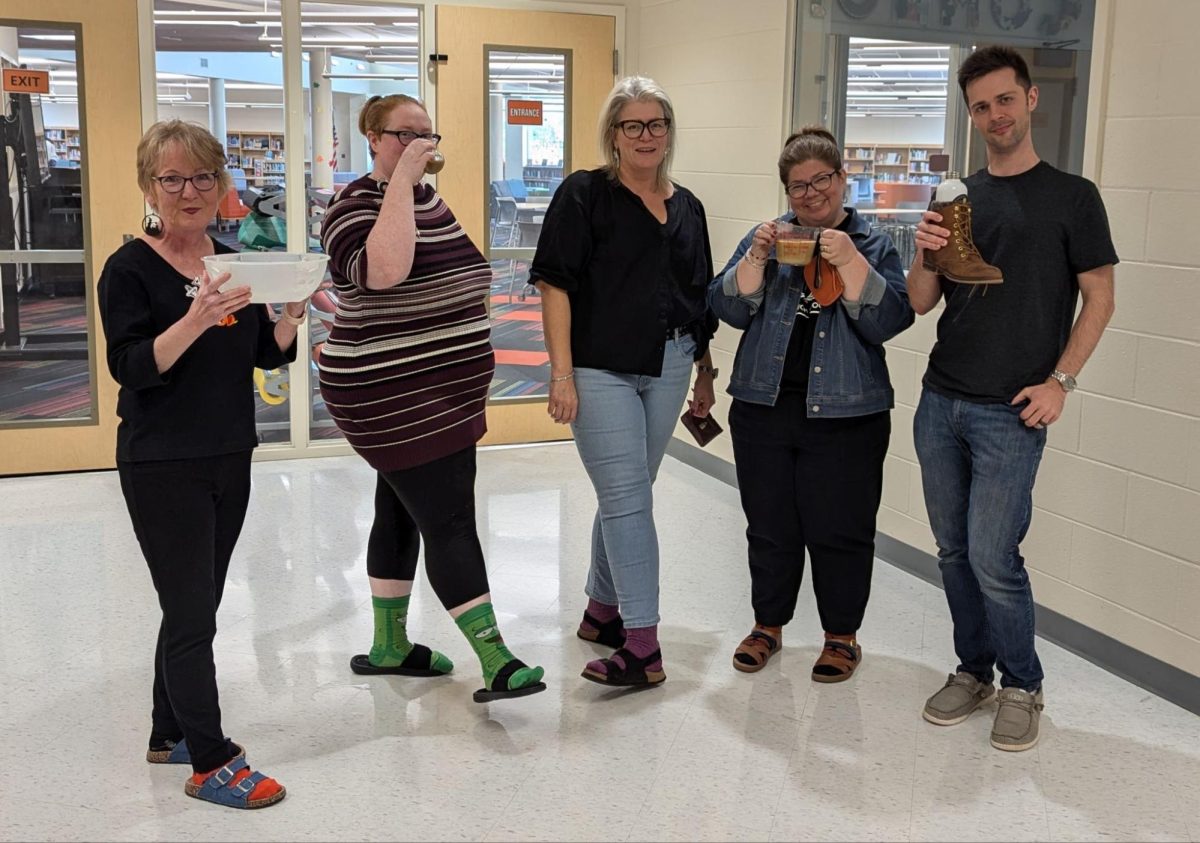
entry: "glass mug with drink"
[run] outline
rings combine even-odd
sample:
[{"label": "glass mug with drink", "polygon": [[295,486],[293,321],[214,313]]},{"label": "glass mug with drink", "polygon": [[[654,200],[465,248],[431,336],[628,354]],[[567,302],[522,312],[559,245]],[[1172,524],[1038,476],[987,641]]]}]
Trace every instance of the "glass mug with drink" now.
[{"label": "glass mug with drink", "polygon": [[814,255],[821,231],[820,227],[800,226],[778,221],[776,228],[775,250],[777,263],[795,266],[805,266],[810,263]]}]

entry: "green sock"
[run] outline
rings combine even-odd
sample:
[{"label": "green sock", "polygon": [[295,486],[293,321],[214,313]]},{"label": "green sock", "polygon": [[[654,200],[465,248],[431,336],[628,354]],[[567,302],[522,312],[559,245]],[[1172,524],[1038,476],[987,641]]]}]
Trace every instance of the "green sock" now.
[{"label": "green sock", "polygon": [[[385,598],[372,596],[374,619],[374,642],[368,657],[371,664],[377,667],[394,667],[402,664],[415,645],[408,639],[406,625],[410,595],[401,597]],[[454,667],[452,661],[438,651],[431,651],[430,669],[443,673],[450,673]]]},{"label": "green sock", "polygon": [[497,624],[491,603],[485,603],[468,610],[456,619],[456,623],[475,651],[480,660],[486,687],[490,690],[516,690],[539,682],[545,673],[541,667],[519,668],[508,679],[507,688],[493,688],[492,683],[500,669],[515,658],[505,645]]}]

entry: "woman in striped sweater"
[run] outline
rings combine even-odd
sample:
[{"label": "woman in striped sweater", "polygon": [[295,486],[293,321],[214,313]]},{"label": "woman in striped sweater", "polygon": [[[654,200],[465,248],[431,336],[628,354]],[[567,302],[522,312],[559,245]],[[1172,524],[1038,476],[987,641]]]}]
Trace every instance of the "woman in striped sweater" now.
[{"label": "woman in striped sweater", "polygon": [[339,296],[334,326],[318,358],[321,392],[331,414],[353,448],[378,472],[373,523],[366,556],[374,610],[375,641],[369,653],[352,658],[352,671],[369,675],[439,676],[454,667],[446,656],[407,639],[406,621],[420,542],[425,541],[426,569],[433,589],[480,658],[485,686],[473,696],[478,703],[544,691],[542,667],[528,667],[508,652],[497,626],[475,520],[476,443],[486,430],[485,401],[495,364],[484,300],[490,286],[491,269],[436,191],[421,180],[439,139],[421,102],[405,95],[370,98],[359,115],[359,130],[369,140],[374,166],[370,174],[346,186],[330,204],[320,234]]}]

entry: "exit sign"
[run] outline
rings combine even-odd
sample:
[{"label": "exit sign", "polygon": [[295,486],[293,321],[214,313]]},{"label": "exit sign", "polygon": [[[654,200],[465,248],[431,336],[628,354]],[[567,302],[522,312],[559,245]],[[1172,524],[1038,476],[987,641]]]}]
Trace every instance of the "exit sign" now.
[{"label": "exit sign", "polygon": [[17,94],[50,94],[50,76],[48,71],[42,71],[17,68],[4,68],[2,88],[5,92]]}]

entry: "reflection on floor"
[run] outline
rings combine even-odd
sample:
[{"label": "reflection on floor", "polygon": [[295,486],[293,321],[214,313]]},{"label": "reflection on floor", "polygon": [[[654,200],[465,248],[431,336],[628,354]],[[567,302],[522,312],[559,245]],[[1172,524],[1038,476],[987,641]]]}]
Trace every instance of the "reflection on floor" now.
[{"label": "reflection on floor", "polygon": [[668,457],[655,490],[662,558],[662,637],[668,681],[659,689],[630,693],[605,690],[578,677],[585,662],[605,652],[576,638],[595,497],[571,444],[480,452],[477,518],[503,634],[519,657],[547,668],[547,693],[483,706],[470,701],[481,680],[469,649],[420,575],[409,625],[418,639],[444,650],[457,664],[452,676],[430,680],[355,676],[347,661],[368,646],[372,629],[364,561],[375,479],[358,457],[256,463],[253,502],[220,611],[217,658],[226,731],[247,747],[251,763],[281,778],[290,794],[279,807],[243,813],[190,800],[182,793],[185,770],[145,764],[152,657],[158,621],[155,598],[112,473],[1,479],[0,640],[1,840],[114,840],[1200,840],[1200,719],[1048,643],[1039,647],[1048,678],[1042,742],[1028,753],[1004,754],[988,746],[991,709],[949,729],[923,722],[919,707],[954,664],[948,613],[940,591],[885,564],[876,565],[871,605],[861,635],[865,663],[851,682],[822,686],[808,679],[821,632],[807,581],[783,650],[760,674],[739,674],[729,657],[751,622],[742,517],[736,491]]},{"label": "reflection on floor", "polygon": [[23,348],[28,356],[23,359],[0,360],[0,421],[67,419],[87,419],[92,411],[87,359],[39,359],[39,351],[51,356],[66,349],[86,355],[86,343],[59,341],[62,334],[87,335],[86,307],[82,295],[61,294],[48,296],[40,292],[26,291],[20,294],[19,325],[21,340],[10,344],[7,337],[5,348]]}]

